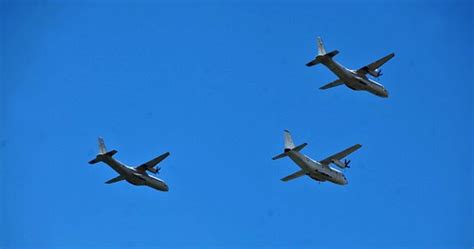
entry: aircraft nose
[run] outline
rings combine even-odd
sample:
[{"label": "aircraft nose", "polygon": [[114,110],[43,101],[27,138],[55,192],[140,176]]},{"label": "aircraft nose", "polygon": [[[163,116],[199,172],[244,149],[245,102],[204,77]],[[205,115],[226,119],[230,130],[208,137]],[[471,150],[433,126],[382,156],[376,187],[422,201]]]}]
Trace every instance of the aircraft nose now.
[{"label": "aircraft nose", "polygon": [[342,185],[347,185],[348,183],[348,181],[346,177],[343,177]]},{"label": "aircraft nose", "polygon": [[169,189],[168,185],[164,184],[163,189],[163,191],[167,191],[165,192],[169,191]]},{"label": "aircraft nose", "polygon": [[389,94],[387,90],[384,89],[383,94],[382,96],[386,98],[387,98]]}]

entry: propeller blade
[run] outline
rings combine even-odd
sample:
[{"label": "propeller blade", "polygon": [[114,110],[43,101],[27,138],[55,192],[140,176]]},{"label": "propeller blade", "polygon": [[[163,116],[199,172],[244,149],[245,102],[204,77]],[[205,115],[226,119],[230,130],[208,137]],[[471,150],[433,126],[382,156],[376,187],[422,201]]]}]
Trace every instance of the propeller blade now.
[{"label": "propeller blade", "polygon": [[346,160],[344,161],[345,167],[350,168],[349,165],[351,161],[352,160]]}]

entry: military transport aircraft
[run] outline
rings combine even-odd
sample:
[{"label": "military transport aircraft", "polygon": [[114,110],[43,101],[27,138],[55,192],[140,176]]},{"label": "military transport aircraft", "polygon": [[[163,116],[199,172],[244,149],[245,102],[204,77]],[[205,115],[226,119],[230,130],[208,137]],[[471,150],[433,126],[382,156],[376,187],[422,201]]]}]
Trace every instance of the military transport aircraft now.
[{"label": "military transport aircraft", "polygon": [[285,130],[284,135],[285,146],[284,153],[278,155],[272,158],[274,160],[288,156],[302,169],[281,179],[284,182],[306,175],[319,182],[328,181],[341,185],[346,185],[348,182],[346,178],[342,172],[329,166],[331,163],[342,169],[349,168],[350,161],[345,160],[342,163],[340,160],[360,148],[361,144],[357,144],[325,159],[318,162],[299,152],[301,150],[308,144],[304,143],[298,146],[295,146],[289,131]]},{"label": "military transport aircraft", "polygon": [[381,97],[388,97],[388,91],[379,83],[367,77],[368,74],[374,77],[378,77],[382,75],[380,67],[389,60],[394,57],[394,52],[380,59],[357,70],[352,70],[346,68],[332,59],[332,58],[340,52],[336,50],[326,53],[322,40],[318,37],[317,41],[318,49],[318,55],[310,62],[305,65],[309,67],[316,65],[320,63],[324,65],[336,75],[338,79],[319,88],[323,90],[344,84],[353,90],[364,90]]},{"label": "military transport aircraft", "polygon": [[120,175],[106,182],[108,184],[110,184],[124,180],[134,185],[145,185],[160,191],[168,191],[169,189],[166,183],[162,180],[148,174],[147,175],[147,171],[154,173],[154,174],[159,173],[160,168],[155,168],[155,166],[171,154],[167,152],[137,167],[130,167],[120,162],[112,157],[118,151],[114,150],[107,152],[103,139],[99,137],[98,141],[99,145],[99,152],[96,157],[96,158],[90,161],[89,164],[94,164],[99,162],[103,162],[110,166],[114,170]]}]

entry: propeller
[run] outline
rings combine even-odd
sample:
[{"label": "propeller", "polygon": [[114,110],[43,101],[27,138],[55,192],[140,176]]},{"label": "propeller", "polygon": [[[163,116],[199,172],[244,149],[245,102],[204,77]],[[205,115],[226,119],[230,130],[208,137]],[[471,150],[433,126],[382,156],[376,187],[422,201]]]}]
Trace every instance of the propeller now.
[{"label": "propeller", "polygon": [[349,165],[351,161],[352,160],[349,160],[345,159],[344,162],[344,164],[346,168],[350,168]]},{"label": "propeller", "polygon": [[378,77],[382,76],[383,75],[382,70],[383,69],[379,69],[378,72]]},{"label": "propeller", "polygon": [[159,174],[159,172],[161,169],[161,167],[157,167],[156,170],[156,174]]},{"label": "propeller", "polygon": [[379,78],[379,77],[383,75],[382,70],[383,69],[377,69],[373,71],[375,72],[375,76],[378,80]]}]

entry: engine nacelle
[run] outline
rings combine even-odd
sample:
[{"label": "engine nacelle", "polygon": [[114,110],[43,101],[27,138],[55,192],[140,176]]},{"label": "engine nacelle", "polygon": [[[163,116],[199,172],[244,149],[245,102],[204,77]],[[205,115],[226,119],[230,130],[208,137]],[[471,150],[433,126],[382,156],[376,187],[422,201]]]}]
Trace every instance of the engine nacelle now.
[{"label": "engine nacelle", "polygon": [[372,70],[368,71],[369,74],[375,77],[379,77],[383,74],[382,73],[381,69],[374,69],[376,70]]},{"label": "engine nacelle", "polygon": [[155,174],[159,173],[159,172],[161,168],[159,167],[156,168],[152,167],[147,167],[147,170]]},{"label": "engine nacelle", "polygon": [[342,169],[347,168],[348,168],[348,163],[346,162],[341,162],[341,161],[336,159],[332,159],[331,162],[337,166]]}]

